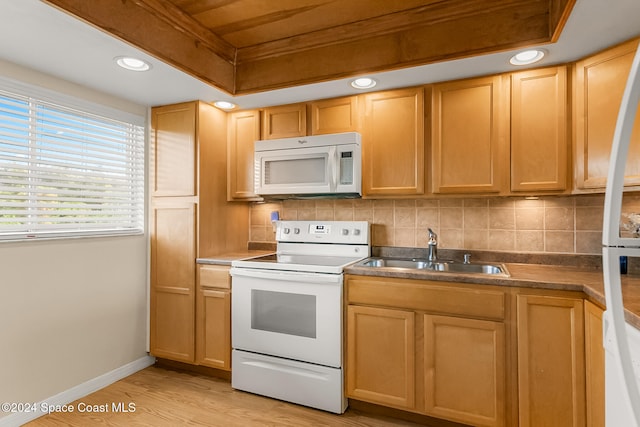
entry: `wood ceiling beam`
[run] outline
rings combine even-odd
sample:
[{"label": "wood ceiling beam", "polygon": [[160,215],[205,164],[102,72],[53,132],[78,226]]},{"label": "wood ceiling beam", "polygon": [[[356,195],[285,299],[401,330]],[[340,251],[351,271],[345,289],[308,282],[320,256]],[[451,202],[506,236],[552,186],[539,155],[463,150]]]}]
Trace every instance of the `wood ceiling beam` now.
[{"label": "wood ceiling beam", "polygon": [[235,72],[234,68],[236,49],[209,31],[170,3],[163,0],[43,0],[67,13],[71,14],[92,25],[209,84],[233,94],[235,90]]},{"label": "wood ceiling beam", "polygon": [[504,7],[488,2],[496,7],[486,9],[481,13],[467,13],[455,18],[443,15],[441,19],[429,24],[410,26],[402,31],[352,40],[339,44],[319,43],[318,47],[292,52],[282,52],[278,55],[265,55],[261,57],[255,50],[251,53],[259,59],[253,60],[245,56],[243,50],[239,50],[236,71],[236,93],[250,93],[369,73],[403,68],[549,42],[554,32],[550,27],[548,3],[537,1],[510,2]]},{"label": "wood ceiling beam", "polygon": [[352,76],[359,74],[391,70],[556,41],[576,0],[437,0],[416,8],[333,28],[300,35],[239,50],[212,32],[168,0],[43,0],[197,78],[231,94],[245,94]]},{"label": "wood ceiling beam", "polygon": [[[483,16],[508,7],[512,9],[518,7],[531,6],[532,0],[507,1],[503,0],[441,0],[421,7],[405,10],[373,18],[311,32],[288,38],[260,44],[244,48],[240,47],[237,54],[237,64],[275,57],[330,45],[344,44],[356,41],[400,32],[428,25],[434,25],[449,21],[454,21],[483,14]],[[547,11],[545,3],[537,3],[537,7],[542,11]]]},{"label": "wood ceiling beam", "polygon": [[563,29],[565,24],[568,19],[573,8],[576,0],[550,0],[549,5],[550,26],[552,33],[550,39],[551,42],[557,42]]}]

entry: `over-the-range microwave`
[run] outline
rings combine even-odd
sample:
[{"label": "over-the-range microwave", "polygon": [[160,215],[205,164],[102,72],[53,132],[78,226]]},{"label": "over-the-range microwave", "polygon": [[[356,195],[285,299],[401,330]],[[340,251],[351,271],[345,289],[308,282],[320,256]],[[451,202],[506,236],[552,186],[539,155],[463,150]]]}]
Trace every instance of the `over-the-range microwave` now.
[{"label": "over-the-range microwave", "polygon": [[255,171],[255,193],[270,198],[320,197],[324,196],[337,197],[359,197],[361,193],[361,134],[354,132],[345,133],[255,141],[254,165]]}]

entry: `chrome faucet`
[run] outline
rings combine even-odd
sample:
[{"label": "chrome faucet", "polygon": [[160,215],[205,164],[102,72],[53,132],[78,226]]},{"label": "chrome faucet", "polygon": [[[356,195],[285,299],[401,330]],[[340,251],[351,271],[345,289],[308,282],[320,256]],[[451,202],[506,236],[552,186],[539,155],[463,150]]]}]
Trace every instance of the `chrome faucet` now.
[{"label": "chrome faucet", "polygon": [[437,234],[430,228],[428,228],[428,261],[432,262],[436,261],[437,257],[437,244],[438,246],[437,238]]}]

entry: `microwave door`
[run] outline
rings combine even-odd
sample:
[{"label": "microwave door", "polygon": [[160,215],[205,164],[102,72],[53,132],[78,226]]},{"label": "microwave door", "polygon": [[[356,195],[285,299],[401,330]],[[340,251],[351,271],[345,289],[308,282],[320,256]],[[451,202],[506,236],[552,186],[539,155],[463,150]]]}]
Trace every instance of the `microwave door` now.
[{"label": "microwave door", "polygon": [[286,150],[278,150],[262,152],[256,152],[256,162],[260,169],[258,187],[255,192],[264,195],[297,194],[330,193],[332,190],[333,173],[331,164],[333,163],[330,147],[317,147],[313,148],[306,148]]}]

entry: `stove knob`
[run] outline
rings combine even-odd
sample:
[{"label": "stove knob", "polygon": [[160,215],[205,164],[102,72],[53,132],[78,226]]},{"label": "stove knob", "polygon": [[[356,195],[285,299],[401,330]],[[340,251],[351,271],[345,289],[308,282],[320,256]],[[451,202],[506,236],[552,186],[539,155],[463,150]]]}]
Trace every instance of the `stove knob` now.
[{"label": "stove knob", "polygon": [[359,236],[361,232],[360,229],[354,229],[353,233],[355,236]]},{"label": "stove knob", "polygon": [[294,228],[294,234],[300,234],[300,229],[298,228]]},{"label": "stove knob", "polygon": [[349,230],[347,229],[342,229],[342,235],[347,236],[349,234]]},{"label": "stove knob", "polygon": [[290,233],[290,229],[288,228],[284,228],[283,232],[285,233],[283,234],[288,234]]}]

